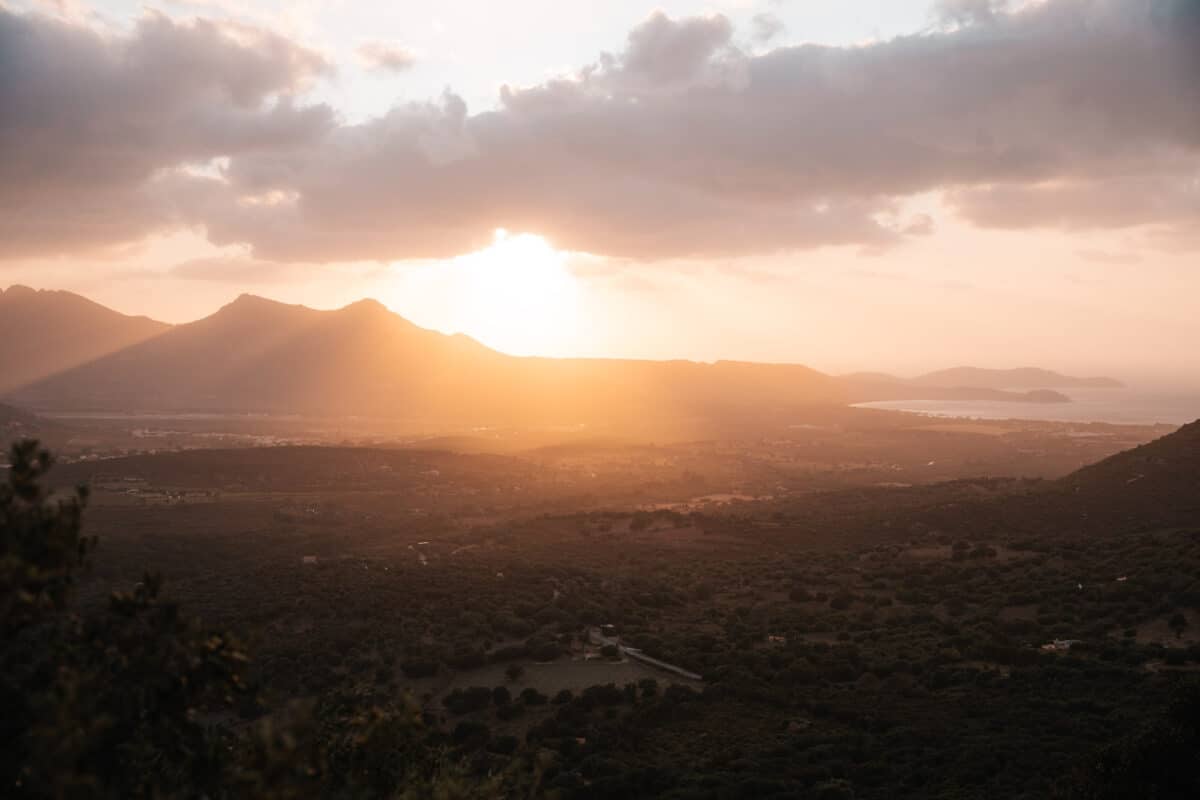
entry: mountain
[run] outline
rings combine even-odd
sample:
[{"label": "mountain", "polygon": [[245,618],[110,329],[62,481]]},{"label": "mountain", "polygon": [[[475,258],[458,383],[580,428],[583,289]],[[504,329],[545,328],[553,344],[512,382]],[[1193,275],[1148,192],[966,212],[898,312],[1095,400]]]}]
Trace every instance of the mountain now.
[{"label": "mountain", "polygon": [[[836,378],[799,365],[716,362],[527,358],[502,355],[463,335],[449,336],[418,327],[371,300],[334,311],[321,311],[244,295],[204,320],[172,327],[143,318],[126,317],[75,295],[13,287],[0,300],[0,363],[8,366],[0,393],[19,404],[42,410],[260,413],[387,418],[426,427],[511,425],[536,426],[613,423],[625,430],[671,424],[678,433],[699,420],[746,421],[798,407],[879,400],[979,400],[1042,403],[1069,402],[1066,396],[1033,383],[1083,381],[1033,369],[998,371],[958,368],[907,380],[879,373],[862,373]],[[980,384],[1030,383],[1027,391],[1009,391]]]},{"label": "mountain", "polygon": [[844,375],[842,379],[853,402],[923,400],[997,401],[1031,403],[1055,403],[1070,402],[1070,397],[1054,390],[1060,388],[1119,388],[1123,385],[1114,379],[1104,377],[1082,378],[1063,375],[1047,370],[1031,367],[1002,370],[967,367],[956,367],[925,374],[911,379],[878,372],[861,372]]},{"label": "mountain", "polygon": [[16,284],[5,291],[0,289],[0,393],[5,393],[67,369],[78,366],[165,332],[170,326],[142,317],[126,316],[72,293],[60,291],[38,291]]},{"label": "mountain", "polygon": [[440,425],[641,423],[669,418],[677,423],[726,414],[756,414],[797,405],[844,403],[846,396],[838,380],[802,366],[716,362],[525,358],[498,353],[463,335],[450,336],[420,328],[371,300],[334,311],[319,311],[244,295],[206,319],[175,327],[155,337],[27,386],[12,394],[19,403],[38,409],[79,410],[247,412],[374,416]]},{"label": "mountain", "polygon": [[1024,391],[1013,391],[984,387],[927,385],[882,373],[861,372],[840,376],[851,402],[934,400],[1010,402],[1019,403],[1062,403],[1071,401],[1070,396],[1048,389],[1032,389]]},{"label": "mountain", "polygon": [[912,379],[911,384],[927,387],[950,387],[999,390],[1024,389],[1097,388],[1122,388],[1123,384],[1111,378],[1103,377],[1093,377],[1083,378],[1064,375],[1048,370],[1030,367],[1010,369],[987,369],[975,367],[957,367],[928,373]]}]

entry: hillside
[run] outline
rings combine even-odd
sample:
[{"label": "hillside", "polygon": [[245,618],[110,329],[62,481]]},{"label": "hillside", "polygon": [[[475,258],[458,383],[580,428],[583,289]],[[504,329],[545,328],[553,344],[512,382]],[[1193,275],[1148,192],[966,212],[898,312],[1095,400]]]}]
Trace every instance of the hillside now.
[{"label": "hillside", "polygon": [[142,317],[126,316],[72,293],[59,291],[38,291],[22,286],[12,286],[6,291],[0,289],[0,393],[8,392],[54,374],[86,363],[163,333],[170,326]]},{"label": "hillside", "polygon": [[1155,518],[1163,517],[1184,519],[1194,523],[1200,520],[1200,419],[1166,436],[1084,468],[1060,480],[1060,485],[1071,494],[1084,511],[1144,515]]},{"label": "hillside", "polygon": [[1035,533],[1041,536],[1075,532],[1101,537],[1138,531],[1200,525],[1200,424],[1199,420],[1182,427],[1175,432],[1080,469],[1047,485],[1041,490],[993,504],[989,510],[979,507],[965,510],[965,521],[978,528],[987,527],[990,519],[1006,530]]},{"label": "hillside", "polygon": [[631,424],[670,418],[677,424],[724,414],[755,413],[805,404],[845,402],[837,380],[801,366],[720,362],[713,364],[594,359],[517,358],[493,351],[464,335],[449,336],[420,328],[373,301],[364,301],[336,311],[318,311],[245,295],[212,315],[24,388],[13,396],[29,407],[62,410],[178,411],[377,416],[434,424]]},{"label": "hillside", "polygon": [[792,536],[797,529],[842,545],[850,541],[869,543],[910,541],[913,537],[952,540],[1019,541],[1045,547],[1069,539],[1100,550],[1132,534],[1200,526],[1200,424],[1199,420],[1148,443],[1112,455],[1055,480],[975,477],[909,486],[861,486],[837,491],[798,495],[758,504],[754,511],[762,521],[775,520],[781,514],[792,523],[779,536]]}]

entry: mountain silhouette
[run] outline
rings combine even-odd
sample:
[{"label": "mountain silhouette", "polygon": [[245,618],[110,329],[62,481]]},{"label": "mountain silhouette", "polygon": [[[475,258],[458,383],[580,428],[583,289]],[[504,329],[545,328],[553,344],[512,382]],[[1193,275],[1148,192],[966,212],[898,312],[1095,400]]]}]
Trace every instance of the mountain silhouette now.
[{"label": "mountain silhouette", "polygon": [[[884,400],[996,400],[1045,403],[1069,401],[1069,397],[1035,384],[1097,385],[1110,379],[1077,379],[1038,369],[1000,370],[957,368],[908,380],[879,373],[859,373],[838,378],[796,364],[514,357],[495,351],[464,335],[448,335],[418,327],[372,299],[327,312],[244,294],[205,319],[172,327],[143,318],[126,317],[73,294],[13,287],[0,298],[0,324],[5,335],[0,358],[9,368],[0,391],[12,403],[42,410],[73,411],[261,413],[386,418],[428,427],[499,425],[547,426],[613,424],[625,430],[670,424],[676,431],[707,435],[702,420],[747,421],[805,406]],[[1029,391],[1019,392],[961,383],[1024,384]]]},{"label": "mountain silhouette", "polygon": [[6,291],[0,289],[0,393],[8,392],[54,374],[91,361],[162,333],[171,326],[142,317],[126,316],[75,294],[63,291],[40,291],[15,284]]},{"label": "mountain silhouette", "polygon": [[917,385],[931,387],[953,387],[1002,390],[1015,389],[1114,388],[1120,388],[1124,385],[1109,377],[1074,377],[1043,369],[1031,367],[1008,369],[990,369],[962,366],[928,373],[914,378],[911,382]]},{"label": "mountain silhouette", "polygon": [[434,424],[575,424],[671,418],[677,420],[801,405],[843,403],[846,397],[837,379],[799,365],[514,357],[492,350],[465,335],[447,335],[418,327],[374,301],[363,301],[335,311],[320,311],[244,295],[205,319],[173,327],[157,336],[24,387],[11,395],[22,406],[59,410],[184,411],[375,416]]},{"label": "mountain silhouette", "polygon": [[1078,378],[1039,368],[993,369],[974,367],[956,367],[928,373],[910,379],[879,372],[858,372],[840,376],[853,402],[933,400],[982,401],[999,401],[1033,403],[1070,403],[1071,397],[1054,390],[1062,388],[1119,388],[1124,385],[1112,378],[1102,377]]}]

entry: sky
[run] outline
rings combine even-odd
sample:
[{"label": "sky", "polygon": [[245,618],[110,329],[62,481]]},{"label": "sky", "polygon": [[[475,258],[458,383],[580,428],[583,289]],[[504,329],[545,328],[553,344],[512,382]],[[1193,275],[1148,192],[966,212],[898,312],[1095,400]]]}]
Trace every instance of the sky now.
[{"label": "sky", "polygon": [[1200,377],[1200,0],[743,0],[675,2],[532,0],[377,3],[358,0],[0,1],[0,283],[72,290],[119,310],[179,323],[206,316],[244,291],[324,309],[372,296],[422,326],[470,335],[512,354],[789,361],[837,373],[870,369],[909,374],[962,363],[999,367],[1029,365],[1157,382]]}]

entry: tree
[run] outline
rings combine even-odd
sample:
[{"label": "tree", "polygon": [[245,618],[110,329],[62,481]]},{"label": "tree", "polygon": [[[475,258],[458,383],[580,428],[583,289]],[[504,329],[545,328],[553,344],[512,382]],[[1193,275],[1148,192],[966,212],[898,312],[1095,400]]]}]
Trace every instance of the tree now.
[{"label": "tree", "polygon": [[[231,635],[202,628],[161,597],[161,578],[148,574],[131,591],[113,591],[106,609],[84,613],[73,608],[72,591],[77,573],[87,565],[97,542],[82,535],[82,519],[88,495],[83,488],[56,497],[42,483],[54,459],[34,441],[13,445],[6,482],[0,484],[0,796],[7,798],[251,798],[436,796],[447,799],[498,795],[498,777],[484,782],[464,777],[461,763],[447,761],[422,727],[419,709],[411,707],[350,710],[339,697],[324,710],[290,706],[267,716],[246,676],[247,657]],[[234,716],[259,718],[241,731],[210,721]]]},{"label": "tree", "polygon": [[226,734],[198,722],[198,713],[222,707],[236,711],[243,701],[254,702],[241,674],[245,659],[234,639],[224,634],[202,631],[182,618],[175,606],[160,599],[161,580],[148,574],[131,592],[113,592],[106,613],[82,617],[72,612],[70,600],[76,573],[84,567],[97,542],[82,535],[82,515],[88,495],[83,488],[63,497],[51,497],[42,482],[54,459],[34,441],[13,445],[7,483],[0,490],[0,706],[5,709],[0,735],[0,780],[20,797],[45,797],[79,793],[102,796],[132,793],[169,796],[185,790],[208,794],[237,781]]},{"label": "tree", "polygon": [[8,482],[0,485],[0,632],[6,640],[24,628],[63,610],[67,603],[76,572],[84,566],[96,542],[81,535],[81,521],[88,495],[86,488],[79,487],[73,495],[51,501],[40,482],[53,465],[53,456],[34,441],[23,441],[12,446],[9,458]]}]

